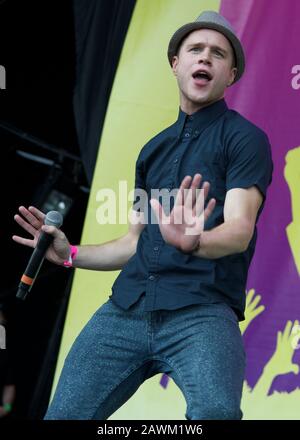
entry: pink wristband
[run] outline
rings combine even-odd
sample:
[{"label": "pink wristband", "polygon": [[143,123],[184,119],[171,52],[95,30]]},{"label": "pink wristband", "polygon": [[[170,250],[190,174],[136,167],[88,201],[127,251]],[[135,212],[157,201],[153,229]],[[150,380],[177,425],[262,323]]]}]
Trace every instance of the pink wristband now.
[{"label": "pink wristband", "polygon": [[73,245],[70,245],[70,250],[69,259],[65,261],[64,261],[63,265],[66,267],[71,267],[73,266],[73,262],[75,259],[77,255],[78,251],[78,247]]}]

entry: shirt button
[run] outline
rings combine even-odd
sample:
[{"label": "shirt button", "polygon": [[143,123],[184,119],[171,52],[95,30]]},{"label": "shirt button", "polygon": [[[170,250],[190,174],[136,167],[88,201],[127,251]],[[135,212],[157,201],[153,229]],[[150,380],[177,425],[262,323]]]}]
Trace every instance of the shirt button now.
[{"label": "shirt button", "polygon": [[190,137],[190,133],[185,133],[184,137],[185,136],[186,137]]},{"label": "shirt button", "polygon": [[150,275],[148,279],[152,281],[156,278],[155,277],[154,275]]},{"label": "shirt button", "polygon": [[156,246],[155,248],[154,246],[154,251],[158,251],[159,249],[160,248]]},{"label": "shirt button", "polygon": [[175,165],[178,161],[178,158],[177,157],[174,161]]},{"label": "shirt button", "polygon": [[189,118],[188,119],[192,121],[194,118],[193,116],[189,116]]}]

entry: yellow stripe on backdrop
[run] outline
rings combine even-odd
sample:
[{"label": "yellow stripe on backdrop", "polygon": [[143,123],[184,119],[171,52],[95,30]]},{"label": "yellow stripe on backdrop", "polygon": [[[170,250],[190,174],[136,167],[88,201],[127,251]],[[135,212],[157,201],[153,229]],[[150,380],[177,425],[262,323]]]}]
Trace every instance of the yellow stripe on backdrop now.
[{"label": "yellow stripe on backdrop", "polygon": [[[82,244],[90,244],[101,243],[118,237],[127,231],[127,225],[122,224],[108,225],[98,225],[96,215],[99,205],[97,194],[100,189],[111,188],[118,194],[119,181],[128,181],[128,190],[134,187],[135,161],[142,146],[154,135],[175,121],[178,111],[178,91],[166,55],[169,39],[176,29],[186,22],[192,21],[205,9],[218,10],[220,0],[137,0],[115,79],[106,116],[82,238]],[[75,274],[55,378],[55,386],[61,370],[65,356],[78,333],[97,308],[108,299],[113,281],[117,277],[117,272],[100,272],[77,270]],[[110,418],[117,419],[183,419],[185,412],[184,400],[174,383],[170,381],[166,391],[159,384],[159,375],[144,383],[137,393]]]}]

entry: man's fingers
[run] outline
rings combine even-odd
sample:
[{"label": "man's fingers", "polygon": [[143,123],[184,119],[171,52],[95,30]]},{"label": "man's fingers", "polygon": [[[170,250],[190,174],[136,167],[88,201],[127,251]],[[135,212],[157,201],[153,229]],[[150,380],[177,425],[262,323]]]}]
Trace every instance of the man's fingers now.
[{"label": "man's fingers", "polygon": [[25,230],[30,234],[33,236],[35,236],[37,229],[35,228],[29,223],[23,219],[20,215],[16,214],[14,217],[15,221]]},{"label": "man's fingers", "polygon": [[16,242],[20,244],[28,246],[33,248],[34,246],[34,241],[30,239],[26,239],[22,237],[14,235],[13,237],[12,235],[12,239]]},{"label": "man's fingers", "polygon": [[208,182],[204,182],[202,189],[203,189],[204,193],[204,200],[207,200],[205,199],[209,196],[208,195],[210,188],[210,183]]},{"label": "man's fingers", "polygon": [[[195,203],[193,206],[193,214],[199,217],[204,210],[205,202],[207,198],[209,192],[210,186],[209,182],[204,182],[202,188],[198,190],[198,193],[195,188],[195,190],[196,198]],[[201,175],[197,175],[200,176],[200,182],[198,178],[197,181],[200,185],[201,177]]]},{"label": "man's fingers", "polygon": [[22,215],[35,229],[39,229],[43,223],[45,215],[41,216],[41,211],[40,211],[35,208],[31,207],[31,210],[33,210],[33,212],[31,212],[23,206],[19,206],[19,211]]},{"label": "man's fingers", "polygon": [[63,232],[56,227],[54,226],[47,225],[43,225],[41,229],[45,232],[51,235],[55,238],[58,238],[63,239],[65,237]]},{"label": "man's fingers", "polygon": [[184,200],[184,193],[188,188],[189,190],[192,181],[192,177],[190,176],[185,176],[181,183],[175,199],[174,206],[182,205]]},{"label": "man's fingers", "polygon": [[150,204],[154,212],[158,222],[161,223],[164,221],[165,217],[165,215],[162,207],[158,200],[154,199],[151,199],[150,202]]},{"label": "man's fingers", "polygon": [[213,199],[210,199],[206,208],[204,212],[204,221],[205,223],[213,211],[216,205],[216,200],[212,198]]},{"label": "man's fingers", "polygon": [[188,204],[188,206],[192,209],[196,201],[197,195],[197,189],[199,189],[202,177],[200,173],[196,173],[193,178],[190,176],[185,176],[180,185],[175,202],[175,205]]},{"label": "man's fingers", "polygon": [[179,190],[187,189],[191,187],[190,186],[192,181],[192,177],[188,175],[189,176],[185,176],[180,185]]},{"label": "man's fingers", "polygon": [[46,216],[46,214],[45,214],[41,211],[35,207],[31,206],[28,209],[33,215],[43,222],[44,222],[44,220]]},{"label": "man's fingers", "polygon": [[187,194],[184,200],[185,204],[192,209],[194,208],[197,198],[201,192],[199,188],[201,182],[202,176],[199,174],[195,174],[191,183],[190,188],[186,190],[186,194]]}]

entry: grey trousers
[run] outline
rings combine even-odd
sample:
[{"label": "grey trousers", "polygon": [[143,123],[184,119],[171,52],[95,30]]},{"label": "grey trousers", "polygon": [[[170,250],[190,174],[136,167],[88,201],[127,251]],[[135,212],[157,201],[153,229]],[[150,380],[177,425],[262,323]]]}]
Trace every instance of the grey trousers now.
[{"label": "grey trousers", "polygon": [[160,372],[167,373],[176,383],[184,395],[186,402],[186,418],[195,420],[216,419],[242,419],[240,406],[245,366],[245,353],[236,315],[227,304],[193,305],[176,310],[144,311],[144,296],[128,310],[123,310],[110,299],[98,309],[77,338],[68,355],[52,402],[44,419],[65,420],[106,419],[131,397],[145,380]]}]

